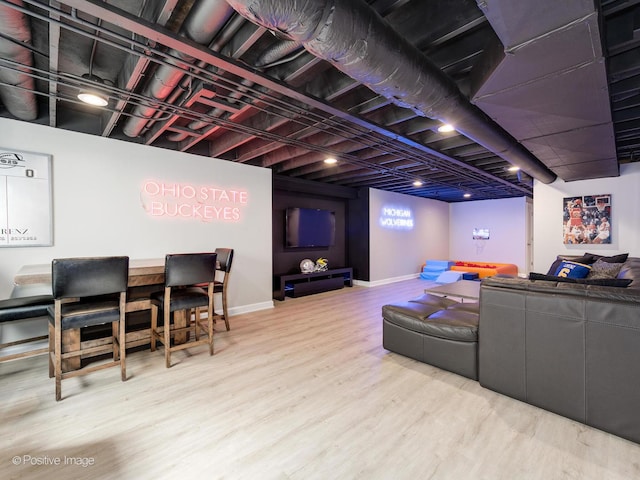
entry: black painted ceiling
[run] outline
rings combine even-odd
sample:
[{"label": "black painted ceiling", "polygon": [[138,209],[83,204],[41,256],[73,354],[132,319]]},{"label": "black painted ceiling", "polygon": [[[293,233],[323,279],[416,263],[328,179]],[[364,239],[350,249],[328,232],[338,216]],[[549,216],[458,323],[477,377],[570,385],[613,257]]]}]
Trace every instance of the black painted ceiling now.
[{"label": "black painted ceiling", "polygon": [[[546,173],[543,178],[520,163],[511,150],[489,149],[482,138],[436,131],[445,118],[401,105],[394,96],[384,97],[336,68],[338,63],[317,58],[292,40],[286,26],[275,32],[242,17],[223,0],[60,0],[0,0],[0,116],[201,155],[270,168],[279,175],[355,188],[369,187],[451,202],[532,195],[532,176],[547,182],[557,177],[567,181],[619,175],[619,163],[636,161],[640,127],[640,35],[640,2],[630,0],[513,2],[505,0],[352,0],[373,10],[406,42],[419,50],[487,120],[479,129],[496,129],[530,152]],[[79,90],[97,88],[109,97],[107,107],[88,107],[75,99]],[[355,40],[375,49],[379,37]],[[294,7],[298,2],[278,0],[265,3]],[[331,155],[339,162],[327,166],[323,160]],[[524,167],[520,172],[508,171],[512,163]],[[35,97],[35,111],[23,111]],[[321,8],[334,2],[317,0]]]}]

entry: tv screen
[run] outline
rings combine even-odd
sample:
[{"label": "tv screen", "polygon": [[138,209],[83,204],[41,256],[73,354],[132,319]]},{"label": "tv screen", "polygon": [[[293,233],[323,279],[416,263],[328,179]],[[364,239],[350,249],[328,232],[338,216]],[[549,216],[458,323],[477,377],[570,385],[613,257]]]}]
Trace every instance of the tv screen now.
[{"label": "tv screen", "polygon": [[335,244],[335,212],[320,209],[300,208],[291,207],[286,209],[285,231],[286,241],[286,247],[327,247]]}]

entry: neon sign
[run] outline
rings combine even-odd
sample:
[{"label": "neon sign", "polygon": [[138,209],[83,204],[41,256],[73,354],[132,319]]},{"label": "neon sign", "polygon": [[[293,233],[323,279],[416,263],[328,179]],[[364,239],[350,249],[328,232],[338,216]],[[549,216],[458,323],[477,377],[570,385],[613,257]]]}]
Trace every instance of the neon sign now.
[{"label": "neon sign", "polygon": [[237,222],[241,220],[242,214],[242,208],[248,205],[248,191],[236,189],[226,189],[208,185],[197,185],[181,183],[174,183],[150,180],[144,183],[141,190],[141,200],[144,210],[153,217],[170,217],[197,220],[204,222],[219,221]]},{"label": "neon sign", "polygon": [[411,209],[403,207],[388,206],[384,206],[381,211],[379,222],[380,226],[384,228],[394,229],[411,230],[414,228],[414,221]]}]

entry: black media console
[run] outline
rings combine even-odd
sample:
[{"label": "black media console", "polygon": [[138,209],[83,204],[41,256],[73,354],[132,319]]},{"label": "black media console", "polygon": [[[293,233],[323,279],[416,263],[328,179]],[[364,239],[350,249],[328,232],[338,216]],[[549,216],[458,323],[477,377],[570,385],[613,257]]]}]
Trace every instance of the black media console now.
[{"label": "black media console", "polygon": [[343,288],[345,285],[351,287],[353,284],[353,275],[352,268],[338,268],[319,272],[291,274],[279,274],[274,276],[274,299],[284,301],[286,295],[296,297],[328,291]]}]

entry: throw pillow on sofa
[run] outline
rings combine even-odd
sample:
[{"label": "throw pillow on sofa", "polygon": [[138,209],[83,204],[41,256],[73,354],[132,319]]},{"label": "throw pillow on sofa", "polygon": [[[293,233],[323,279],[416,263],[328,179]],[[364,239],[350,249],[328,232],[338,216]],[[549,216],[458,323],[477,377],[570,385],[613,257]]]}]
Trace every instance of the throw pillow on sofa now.
[{"label": "throw pillow on sofa", "polygon": [[610,263],[604,260],[600,259],[591,265],[591,271],[588,273],[587,278],[592,279],[599,279],[616,278],[620,271],[622,267],[623,263]]},{"label": "throw pillow on sofa", "polygon": [[554,275],[563,261],[569,261],[576,262],[582,264],[589,265],[595,262],[598,256],[589,253],[585,253],[582,257],[578,257],[566,255],[558,255],[556,259],[552,264],[548,270],[547,275]]},{"label": "throw pillow on sofa", "polygon": [[589,273],[591,269],[591,266],[571,261],[563,261],[555,272],[555,276],[561,277],[574,278],[585,278]]},{"label": "throw pillow on sofa", "polygon": [[[590,256],[594,257],[594,261],[601,260],[608,263],[625,263],[629,255],[628,253],[620,254],[613,256],[603,256],[595,254],[585,253],[585,256]],[[582,262],[585,263],[587,262]],[[595,262],[590,262],[593,263]]]}]

